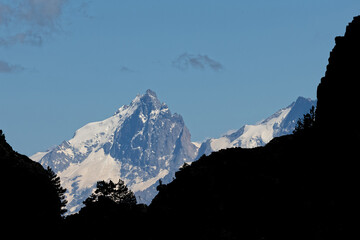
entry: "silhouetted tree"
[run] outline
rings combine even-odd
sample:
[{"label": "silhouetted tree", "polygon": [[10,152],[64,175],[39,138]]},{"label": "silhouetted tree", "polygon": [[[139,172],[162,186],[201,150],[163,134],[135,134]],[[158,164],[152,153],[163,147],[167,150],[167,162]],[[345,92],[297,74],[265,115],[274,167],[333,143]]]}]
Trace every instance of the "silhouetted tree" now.
[{"label": "silhouetted tree", "polygon": [[0,138],[1,140],[5,139],[4,135],[1,129],[0,132]]},{"label": "silhouetted tree", "polygon": [[131,206],[136,205],[136,198],[133,192],[128,189],[124,182],[120,178],[118,182],[116,184],[110,180],[109,182],[102,181],[98,181],[97,184],[97,188],[94,193],[91,194],[84,202],[85,206],[88,206],[94,203],[101,201],[109,201],[109,200],[117,204],[127,204]]},{"label": "silhouetted tree", "polygon": [[295,134],[303,132],[313,128],[315,125],[315,108],[313,105],[309,113],[305,114],[304,114],[302,119],[298,119],[297,123],[293,132]]},{"label": "silhouetted tree", "polygon": [[61,186],[60,177],[58,177],[52,169],[48,166],[46,170],[46,173],[48,177],[56,192],[56,193],[58,200],[57,207],[59,211],[59,215],[62,215],[67,212],[66,206],[67,202],[65,195],[66,189],[65,189]]},{"label": "silhouetted tree", "polygon": [[[85,205],[78,213],[66,217],[64,225],[65,225],[66,232],[71,232],[71,239],[128,239],[149,239],[149,222],[147,214],[147,206],[143,204],[137,205],[135,196],[133,192],[127,188],[124,181],[120,180],[116,183],[110,180],[111,181],[98,181],[96,190],[83,202]],[[84,229],[92,229],[95,231],[84,231]],[[68,239],[69,234],[65,235]]]}]

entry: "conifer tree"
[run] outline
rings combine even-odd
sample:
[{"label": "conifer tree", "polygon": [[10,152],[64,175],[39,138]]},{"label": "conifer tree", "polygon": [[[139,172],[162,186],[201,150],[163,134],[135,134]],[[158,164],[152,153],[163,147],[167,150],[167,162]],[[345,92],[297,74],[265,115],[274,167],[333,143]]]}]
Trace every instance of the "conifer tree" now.
[{"label": "conifer tree", "polygon": [[46,170],[47,175],[56,192],[56,197],[58,198],[58,202],[57,207],[59,210],[59,214],[60,216],[67,212],[66,206],[67,202],[65,195],[66,189],[65,189],[61,186],[60,177],[58,177],[52,169],[48,166]]},{"label": "conifer tree", "polygon": [[309,113],[305,114],[304,114],[302,119],[298,119],[297,123],[293,132],[294,134],[301,133],[310,129],[312,129],[315,125],[315,108],[313,105]]}]

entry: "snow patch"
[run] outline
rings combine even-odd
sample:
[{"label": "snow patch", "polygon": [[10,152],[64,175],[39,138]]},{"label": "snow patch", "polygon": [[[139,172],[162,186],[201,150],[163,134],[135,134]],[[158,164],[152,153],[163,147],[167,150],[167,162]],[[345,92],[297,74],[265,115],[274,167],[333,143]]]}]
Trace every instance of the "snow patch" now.
[{"label": "snow patch", "polygon": [[218,139],[211,139],[210,141],[210,145],[213,150],[214,151],[218,151],[222,149],[228,148],[230,145],[230,140],[226,137],[222,137]]},{"label": "snow patch", "polygon": [[47,151],[45,152],[40,152],[36,153],[28,158],[30,158],[30,159],[36,162],[39,162],[46,154],[50,152],[51,151]]},{"label": "snow patch", "polygon": [[142,191],[148,188],[154,184],[160,179],[164,178],[169,172],[167,169],[164,169],[160,170],[158,175],[145,181],[134,184],[131,187],[130,185],[130,189],[134,192]]},{"label": "snow patch", "polygon": [[144,124],[147,120],[147,119],[145,115],[141,112],[139,115],[139,117],[142,121]]},{"label": "snow patch", "polygon": [[257,147],[263,143],[268,143],[273,139],[274,135],[274,128],[275,124],[280,124],[288,114],[292,108],[286,108],[280,110],[276,113],[267,119],[266,119],[259,124],[255,125],[245,125],[244,132],[239,138],[235,140],[233,145],[236,145],[237,142],[241,142],[240,147],[245,148],[252,148]]},{"label": "snow patch", "polygon": [[159,115],[160,111],[159,109],[154,109],[156,110],[152,110],[150,113],[150,119],[153,120],[157,119],[158,115]]},{"label": "snow patch", "polygon": [[84,189],[93,187],[96,182],[100,180],[110,180],[117,181],[120,177],[120,166],[119,162],[115,161],[110,155],[106,155],[103,149],[98,150],[100,151],[90,153],[90,154],[82,163],[76,164],[71,163],[69,167],[63,171],[57,174],[62,179],[62,184],[71,194],[73,187],[73,180],[76,179],[78,189]]}]

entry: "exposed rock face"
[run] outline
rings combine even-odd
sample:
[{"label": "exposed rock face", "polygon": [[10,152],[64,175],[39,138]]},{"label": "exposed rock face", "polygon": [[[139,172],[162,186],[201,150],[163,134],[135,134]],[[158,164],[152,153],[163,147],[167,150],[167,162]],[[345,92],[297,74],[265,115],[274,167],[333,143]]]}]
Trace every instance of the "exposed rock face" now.
[{"label": "exposed rock face", "polygon": [[122,178],[135,194],[140,202],[150,203],[153,197],[157,194],[156,187],[160,178],[164,184],[170,182],[173,178],[176,171],[186,162],[191,162],[204,154],[208,155],[212,152],[227,148],[238,147],[250,148],[264,145],[275,137],[292,133],[298,119],[310,109],[317,102],[301,97],[287,107],[282,109],[256,125],[246,125],[235,132],[217,139],[209,139],[203,143],[199,150],[191,141],[191,136],[181,116],[177,114],[172,114],[166,104],[160,102],[153,91],[149,90],[144,94],[136,97],[129,106],[123,106],[111,117],[100,122],[90,123],[76,131],[73,138],[60,144],[47,153],[38,153],[32,157],[38,161],[44,166],[49,166],[61,177],[63,186],[68,190],[67,196],[69,213],[77,212],[81,208],[82,203],[95,187],[96,181],[111,179],[116,182],[118,178]]},{"label": "exposed rock face", "polygon": [[96,185],[96,181],[122,179],[136,195],[139,202],[149,203],[157,192],[156,187],[160,178],[165,183],[171,181],[176,171],[186,162],[190,162],[194,160],[197,148],[191,141],[191,136],[180,114],[172,114],[165,103],[161,103],[153,91],[147,90],[144,95],[139,95],[128,105],[123,106],[111,117],[99,122],[90,123],[77,130],[73,138],[64,142],[47,153],[41,155],[39,162],[44,166],[50,166],[61,178],[63,186],[68,190],[67,195],[69,213],[77,212],[81,207],[84,200],[89,196]]}]

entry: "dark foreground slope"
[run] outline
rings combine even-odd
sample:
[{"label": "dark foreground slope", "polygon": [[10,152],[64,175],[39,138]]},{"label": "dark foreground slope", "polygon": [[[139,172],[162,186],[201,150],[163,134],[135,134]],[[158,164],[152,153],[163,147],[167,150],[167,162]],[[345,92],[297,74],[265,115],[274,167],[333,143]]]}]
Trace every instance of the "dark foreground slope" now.
[{"label": "dark foreground slope", "polygon": [[15,152],[7,142],[1,130],[0,131],[0,153],[1,175],[1,217],[2,221],[1,230],[3,236],[7,236],[11,239],[23,239],[27,238],[42,239],[49,239],[48,233],[52,231],[57,231],[61,220],[59,204],[61,204],[56,191],[46,171],[41,165],[31,160],[26,156]]},{"label": "dark foreground slope", "polygon": [[150,211],[157,220],[161,228],[159,238],[168,239],[169,236],[186,239],[338,239],[348,239],[354,229],[354,218],[358,212],[358,198],[357,193],[359,186],[358,161],[359,131],[352,126],[360,101],[358,96],[360,76],[359,68],[360,64],[360,17],[356,17],[348,26],[344,37],[337,37],[335,47],[330,55],[327,71],[318,88],[318,101],[315,126],[295,134],[276,138],[264,147],[253,149],[230,149],[217,152],[202,158],[178,172],[173,182],[159,187],[159,192],[150,206]]},{"label": "dark foreground slope", "polygon": [[221,151],[202,158],[198,161],[178,172],[174,181],[166,186],[162,186],[158,195],[153,201],[150,210],[155,214],[167,236],[173,234],[189,239],[344,239],[343,235],[349,231],[349,216],[355,206],[349,202],[355,195],[355,190],[353,165],[349,165],[344,158],[349,158],[333,145],[323,145],[318,143],[324,140],[315,133],[304,136],[286,136],[277,138],[264,147],[253,149],[230,149]]}]

